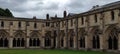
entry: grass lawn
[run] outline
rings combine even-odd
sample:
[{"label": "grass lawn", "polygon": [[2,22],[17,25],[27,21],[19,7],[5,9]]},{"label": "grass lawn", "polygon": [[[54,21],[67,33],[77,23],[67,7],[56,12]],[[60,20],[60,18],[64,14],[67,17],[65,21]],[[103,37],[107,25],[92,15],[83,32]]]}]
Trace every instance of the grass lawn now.
[{"label": "grass lawn", "polygon": [[86,51],[72,50],[46,50],[32,49],[16,49],[18,50],[12,49],[0,49],[0,54],[109,54],[111,53],[104,52],[90,51]]}]

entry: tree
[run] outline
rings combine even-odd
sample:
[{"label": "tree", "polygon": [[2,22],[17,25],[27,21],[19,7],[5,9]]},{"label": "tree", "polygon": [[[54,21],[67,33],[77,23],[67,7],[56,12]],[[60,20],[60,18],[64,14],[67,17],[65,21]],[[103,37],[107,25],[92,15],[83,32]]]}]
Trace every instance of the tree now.
[{"label": "tree", "polygon": [[12,17],[14,17],[12,13],[11,13],[9,9],[4,9],[0,8],[0,16]]},{"label": "tree", "polygon": [[13,17],[13,15],[10,11],[9,9],[5,9],[6,15],[6,16],[11,17]]}]

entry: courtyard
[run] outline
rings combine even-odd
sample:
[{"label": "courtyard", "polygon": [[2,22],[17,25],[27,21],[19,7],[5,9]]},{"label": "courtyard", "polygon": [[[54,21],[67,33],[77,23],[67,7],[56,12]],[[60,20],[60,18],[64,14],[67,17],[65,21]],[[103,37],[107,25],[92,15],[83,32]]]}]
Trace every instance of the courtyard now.
[{"label": "courtyard", "polygon": [[113,53],[104,52],[96,51],[87,51],[73,50],[47,50],[33,49],[1,49],[0,52],[0,54],[115,54]]}]

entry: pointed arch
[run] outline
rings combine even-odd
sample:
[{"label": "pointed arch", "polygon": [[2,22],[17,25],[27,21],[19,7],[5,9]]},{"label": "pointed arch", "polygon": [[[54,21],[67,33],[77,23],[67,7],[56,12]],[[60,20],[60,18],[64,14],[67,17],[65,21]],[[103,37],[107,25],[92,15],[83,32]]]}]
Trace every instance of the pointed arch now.
[{"label": "pointed arch", "polygon": [[107,28],[106,32],[106,36],[107,34],[106,39],[107,40],[109,41],[107,41],[108,49],[113,50],[117,50],[118,48],[118,35],[119,31],[118,33],[118,27],[114,25],[115,26],[111,26],[111,25]]},{"label": "pointed arch", "polygon": [[9,33],[8,32],[4,30],[0,30],[0,47],[8,47],[8,37]]},{"label": "pointed arch", "polygon": [[85,29],[84,28],[80,28],[78,32],[78,38],[79,42],[78,40],[79,44],[79,48],[85,48]]},{"label": "pointed arch", "polygon": [[65,34],[64,30],[61,30],[60,35],[60,46],[63,47],[64,47],[65,35]]},{"label": "pointed arch", "polygon": [[21,30],[17,30],[19,31],[14,32],[13,43],[13,47],[25,47],[25,33]]},{"label": "pointed arch", "polygon": [[92,45],[94,49],[99,49],[100,47],[100,38],[99,29],[98,28],[94,28],[94,30],[92,36]]},{"label": "pointed arch", "polygon": [[50,47],[51,45],[51,31],[46,31],[45,38],[44,39],[45,43],[45,47]]},{"label": "pointed arch", "polygon": [[69,29],[69,30],[68,34],[69,32],[68,37],[69,42],[67,43],[69,43],[69,47],[73,48],[74,46],[74,38],[75,36],[74,29]]},{"label": "pointed arch", "polygon": [[41,43],[40,39],[40,35],[42,35],[38,32],[40,31],[33,31],[30,33],[29,46],[32,47],[40,47],[40,43]]}]

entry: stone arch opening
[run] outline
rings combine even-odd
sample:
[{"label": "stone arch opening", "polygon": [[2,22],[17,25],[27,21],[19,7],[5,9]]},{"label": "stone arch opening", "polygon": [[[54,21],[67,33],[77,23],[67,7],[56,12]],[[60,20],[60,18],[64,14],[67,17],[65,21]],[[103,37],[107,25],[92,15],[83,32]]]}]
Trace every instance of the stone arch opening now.
[{"label": "stone arch opening", "polygon": [[65,35],[64,31],[63,29],[60,33],[60,43],[61,47],[64,47],[64,43],[65,39],[64,41]]},{"label": "stone arch opening", "polygon": [[84,30],[83,28],[79,30],[79,35],[78,33],[79,37],[79,39],[78,37],[79,41],[79,48],[85,48],[85,28]]},{"label": "stone arch opening", "polygon": [[25,47],[25,33],[22,31],[17,31],[13,34],[15,34],[13,38],[13,47]]},{"label": "stone arch opening", "polygon": [[69,35],[68,39],[69,37],[69,41],[68,44],[69,42],[69,47],[72,48],[74,47],[74,31],[75,30],[71,29],[69,31]]},{"label": "stone arch opening", "polygon": [[45,35],[44,42],[45,40],[45,47],[51,47],[51,32],[49,30]]},{"label": "stone arch opening", "polygon": [[117,28],[111,28],[111,29],[108,36],[108,49],[113,50],[117,50],[118,48],[118,32]]},{"label": "stone arch opening", "polygon": [[100,36],[99,32],[99,29],[95,29],[93,32],[92,41],[92,48],[97,49],[101,48],[100,47],[100,39],[99,34]]},{"label": "stone arch opening", "polygon": [[39,36],[40,35],[38,31],[33,31],[32,33],[31,31],[29,42],[29,46],[32,47],[38,47],[42,44],[41,43]]},{"label": "stone arch opening", "polygon": [[0,30],[0,47],[8,47],[8,33],[4,30]]}]

